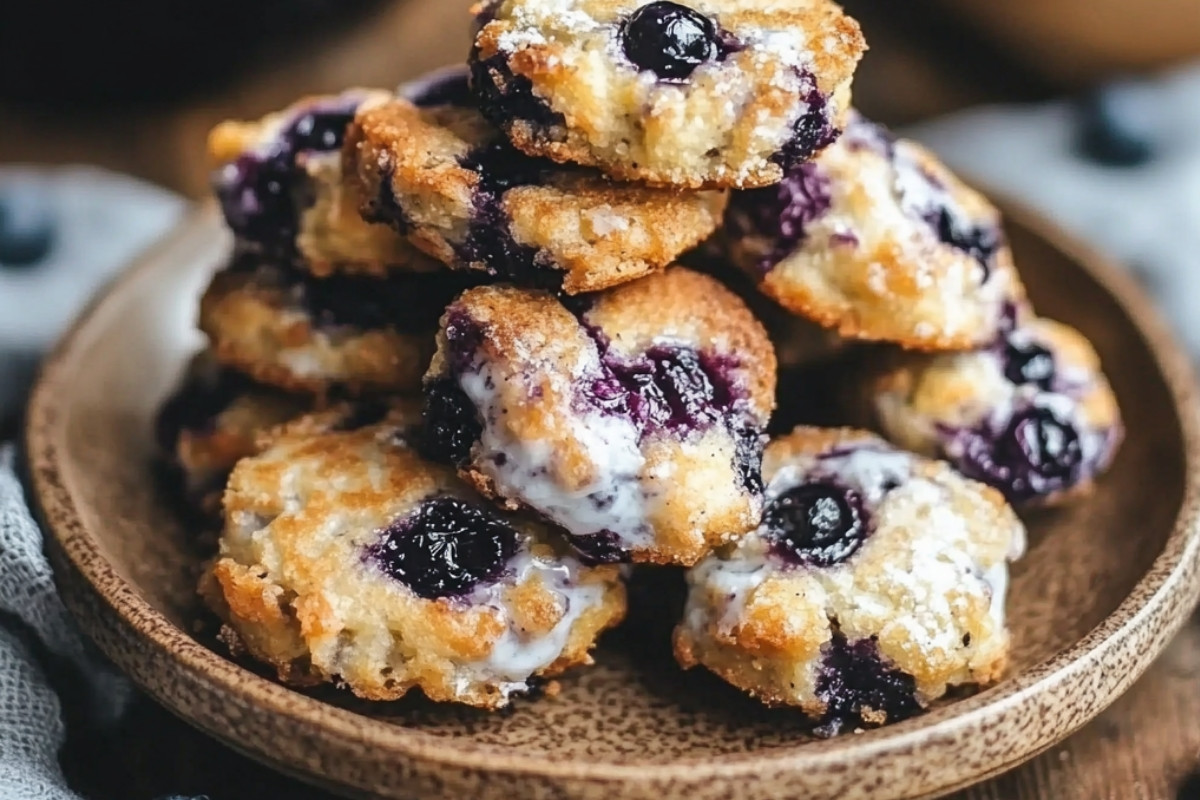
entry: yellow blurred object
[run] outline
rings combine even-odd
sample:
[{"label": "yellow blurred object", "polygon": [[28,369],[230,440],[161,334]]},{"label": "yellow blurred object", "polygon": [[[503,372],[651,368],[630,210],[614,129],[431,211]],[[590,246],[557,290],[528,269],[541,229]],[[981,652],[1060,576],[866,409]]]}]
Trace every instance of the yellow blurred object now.
[{"label": "yellow blurred object", "polygon": [[1151,70],[1200,56],[1200,0],[938,0],[986,30],[1033,67],[1057,82],[1080,85],[1123,72]]}]

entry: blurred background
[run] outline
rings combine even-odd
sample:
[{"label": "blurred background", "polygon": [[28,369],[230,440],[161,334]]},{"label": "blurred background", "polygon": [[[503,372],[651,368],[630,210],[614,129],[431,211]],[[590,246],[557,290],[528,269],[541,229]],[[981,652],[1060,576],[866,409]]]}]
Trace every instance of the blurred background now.
[{"label": "blurred background", "polygon": [[[350,84],[389,86],[431,67],[462,59],[466,51],[465,0],[217,0],[178,3],[126,0],[92,3],[12,3],[0,18],[0,162],[91,163],[139,176],[190,196],[200,197],[208,187],[202,147],[208,127],[224,117],[257,115],[286,103],[301,93],[339,89]],[[856,83],[856,102],[869,113],[893,124],[910,123],[981,103],[1035,101],[1081,91],[1114,78],[1151,73],[1200,58],[1200,0],[991,0],[851,0],[844,5],[862,21],[872,48]]]}]

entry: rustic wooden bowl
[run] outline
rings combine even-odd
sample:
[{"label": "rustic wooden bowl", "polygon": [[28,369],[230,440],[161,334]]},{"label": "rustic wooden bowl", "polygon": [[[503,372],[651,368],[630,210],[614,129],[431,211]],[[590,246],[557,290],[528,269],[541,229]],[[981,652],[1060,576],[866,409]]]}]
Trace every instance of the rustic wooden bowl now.
[{"label": "rustic wooden bowl", "polygon": [[191,331],[197,293],[229,246],[214,213],[204,210],[116,282],[72,330],[46,364],[28,415],[28,452],[35,494],[64,598],[81,625],[133,680],[178,715],[252,757],[345,794],[405,798],[645,798],[649,800],[803,797],[807,800],[892,800],[939,795],[1009,769],[1049,747],[1091,719],[1135,681],[1185,621],[1199,594],[1200,428],[1190,365],[1131,279],[1025,213],[1012,213],[1011,236],[1034,300],[1044,312],[1081,327],[1097,345],[1125,410],[1130,434],[1113,471],[1086,500],[1068,509],[1030,516],[1031,550],[1015,571],[1009,607],[1016,641],[1011,674],[998,686],[892,727],[828,741],[811,740],[794,712],[762,708],[703,672],[680,673],[669,658],[666,603],[642,603],[629,626],[602,642],[596,667],[567,676],[560,697],[521,702],[511,713],[493,714],[435,705],[417,698],[372,706],[335,691],[298,693],[228,659],[196,626],[195,561],[185,528],[154,489],[150,420],[198,336]]}]

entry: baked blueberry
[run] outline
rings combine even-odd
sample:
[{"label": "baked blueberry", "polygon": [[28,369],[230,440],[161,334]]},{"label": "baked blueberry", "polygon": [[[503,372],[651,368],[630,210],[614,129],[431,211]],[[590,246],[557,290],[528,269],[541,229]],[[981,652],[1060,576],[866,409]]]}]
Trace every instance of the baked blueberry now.
[{"label": "baked blueberry", "polygon": [[829,0],[790,4],[765,4],[760,0],[704,0],[613,3],[602,0],[506,0],[482,5],[477,11],[477,32],[471,56],[472,86],[484,114],[522,151],[558,161],[597,167],[615,179],[676,187],[761,187],[777,183],[788,168],[808,159],[835,140],[845,123],[853,74],[866,45],[857,24]]},{"label": "baked blueberry", "polygon": [[1077,332],[1059,323],[1037,319],[1018,319],[998,341],[987,347],[963,353],[906,357],[882,366],[879,375],[867,383],[878,425],[891,440],[917,452],[945,459],[967,475],[996,487],[1013,503],[1053,503],[1086,488],[1111,464],[1122,437],[1121,413],[1092,346]]},{"label": "baked blueberry", "polygon": [[283,681],[298,685],[332,682],[370,700],[394,700],[417,688],[433,699],[496,709],[528,689],[532,678],[553,676],[570,667],[590,663],[588,653],[598,635],[623,617],[626,601],[618,566],[586,566],[541,525],[494,508],[455,477],[452,471],[422,459],[408,444],[419,415],[409,403],[396,403],[378,423],[347,430],[353,406],[302,418],[275,433],[261,452],[238,463],[228,482],[220,554],[203,577],[202,594],[252,656],[274,667]]},{"label": "baked blueberry", "polygon": [[382,276],[394,270],[430,270],[433,263],[388,227],[366,224],[358,212],[359,200],[342,176],[341,149],[349,125],[359,105],[384,102],[392,96],[382,91],[354,89],[335,95],[307,98],[256,121],[225,121],[209,133],[209,157],[214,169],[214,188],[226,221],[243,250],[252,250],[263,256],[297,263],[323,276],[333,272],[364,272]]},{"label": "baked blueberry", "polygon": [[892,342],[911,349],[941,351],[983,346],[995,340],[1003,330],[1010,308],[1024,305],[1024,292],[1004,239],[999,212],[980,195],[961,183],[927,151],[854,113],[842,137],[813,160],[790,168],[779,186],[732,193],[724,237],[730,261],[759,283],[759,288],[787,310],[848,338]]},{"label": "baked blueberry", "polygon": [[762,328],[737,298],[712,279],[677,267],[672,269],[586,298],[586,302],[563,303],[548,294],[506,286],[481,287],[464,293],[446,312],[437,354],[425,379],[428,436],[443,459],[458,465],[474,486],[512,506],[532,509],[563,529],[586,557],[600,562],[614,559],[691,564],[717,543],[751,528],[761,512],[760,441],[773,403],[775,359]]},{"label": "baked blueberry", "polygon": [[681,81],[686,79],[701,65],[717,58],[722,54],[716,26],[708,17],[686,6],[664,0],[637,8],[623,24],[620,33],[622,52],[637,68],[653,72],[660,80]]},{"label": "baked blueberry", "polygon": [[858,549],[866,535],[867,526],[861,500],[856,493],[827,480],[793,487],[774,499],[765,509],[763,524],[767,534],[775,544],[774,552],[787,560],[811,566],[828,567],[846,560]]},{"label": "baked blueberry", "polygon": [[819,736],[881,725],[912,717],[954,687],[989,685],[1001,676],[1008,656],[1009,634],[1005,627],[1006,565],[1024,552],[1025,529],[997,491],[958,475],[948,465],[904,452],[863,431],[799,428],[768,445],[764,461],[767,508],[759,528],[707,557],[688,572],[689,596],[674,636],[675,656],[685,668],[701,665],[768,704],[797,706],[812,719]]},{"label": "baked blueberry", "polygon": [[661,270],[683,252],[707,238],[720,223],[727,197],[721,192],[682,192],[611,183],[594,170],[562,167],[549,160],[525,155],[488,124],[475,105],[450,104],[423,108],[398,100],[363,109],[352,127],[347,154],[367,218],[394,227],[418,247],[455,269],[479,271],[525,286],[576,293],[599,290]]}]

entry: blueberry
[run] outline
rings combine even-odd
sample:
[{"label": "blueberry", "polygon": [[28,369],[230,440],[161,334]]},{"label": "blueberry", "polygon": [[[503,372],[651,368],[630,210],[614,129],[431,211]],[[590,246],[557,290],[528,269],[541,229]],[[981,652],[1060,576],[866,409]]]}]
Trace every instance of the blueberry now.
[{"label": "blueberry", "polygon": [[368,554],[389,576],[405,585],[418,595],[427,599],[461,596],[481,583],[495,581],[519,549],[520,537],[516,530],[501,519],[482,508],[453,497],[438,497],[424,503],[412,514],[394,522],[382,532],[381,541],[367,549]]},{"label": "blueberry", "polygon": [[935,230],[940,241],[965,253],[976,260],[984,269],[984,282],[990,276],[991,264],[993,257],[1003,244],[1003,235],[998,227],[989,225],[981,226],[965,224],[947,207],[942,206],[930,212],[926,220]]},{"label": "blueberry", "polygon": [[1100,165],[1108,167],[1127,168],[1142,166],[1152,160],[1156,153],[1155,134],[1160,124],[1159,116],[1147,89],[1131,82],[1117,82],[1101,88],[1087,95],[1081,102],[1079,110],[1080,120],[1077,148],[1081,155]]},{"label": "blueberry", "polygon": [[1080,436],[1073,425],[1060,419],[1051,409],[1035,407],[1016,414],[1005,428],[998,433],[987,429],[958,431],[951,434],[958,442],[959,453],[954,457],[955,466],[968,477],[984,482],[1000,490],[1011,503],[1022,503],[1068,488],[1076,483],[1081,473],[1083,458]]},{"label": "blueberry", "polygon": [[1039,344],[1016,345],[1009,342],[1004,351],[1005,375],[1006,379],[1015,385],[1033,385],[1047,391],[1051,390],[1056,373],[1055,359],[1051,351]]},{"label": "blueberry", "polygon": [[620,33],[623,51],[628,59],[641,70],[649,70],[665,81],[684,81],[701,65],[719,57],[721,48],[717,28],[709,18],[690,8],[673,2],[659,1],[640,7],[625,21]]},{"label": "blueberry", "polygon": [[422,432],[419,438],[419,448],[426,457],[437,462],[463,466],[469,459],[472,446],[482,435],[482,428],[476,409],[454,378],[446,378],[428,384],[425,388],[422,415]]},{"label": "blueberry", "polygon": [[816,684],[816,695],[826,703],[826,711],[815,733],[828,737],[837,735],[846,729],[880,724],[883,716],[888,724],[913,716],[922,710],[916,695],[916,684],[912,676],[883,662],[875,637],[849,642],[843,633],[837,632],[825,649]]},{"label": "blueberry", "polygon": [[774,543],[773,551],[782,558],[795,564],[817,567],[829,567],[845,561],[855,553],[867,536],[867,528],[861,500],[855,492],[828,482],[816,482],[798,486],[784,493],[773,501],[765,511],[764,518],[768,536]]},{"label": "blueberry", "polygon": [[41,262],[51,251],[57,237],[57,224],[50,197],[44,189],[35,184],[21,182],[0,190],[0,267],[29,267]]},{"label": "blueberry", "polygon": [[811,161],[789,169],[781,183],[775,186],[734,193],[732,201],[733,218],[740,227],[739,234],[765,236],[772,242],[771,250],[758,263],[759,271],[765,274],[794,251],[806,240],[808,226],[829,211],[832,201],[831,184],[827,176]]},{"label": "blueberry", "polygon": [[1035,484],[1038,479],[1066,479],[1081,462],[1082,455],[1079,438],[1074,426],[1062,421],[1049,409],[1037,408],[1016,417],[1005,434],[1003,445],[1008,455],[1030,470],[1030,478]]},{"label": "blueberry", "polygon": [[478,50],[474,49],[470,57],[471,85],[480,113],[496,126],[504,127],[515,119],[524,120],[546,128],[560,127],[564,124],[564,117],[552,109],[549,104],[535,93],[532,83],[526,76],[513,74],[502,54],[482,61],[478,57]]},{"label": "blueberry", "polygon": [[354,110],[336,110],[313,111],[300,115],[284,135],[289,150],[293,153],[309,151],[316,152],[329,152],[340,148],[344,140],[345,134],[354,117]]},{"label": "blueberry", "polygon": [[806,85],[805,93],[802,101],[805,105],[805,110],[793,124],[791,136],[771,160],[788,170],[811,159],[816,154],[837,140],[840,133],[833,125],[830,119],[827,99],[816,87],[815,80],[807,73],[801,73]]}]

